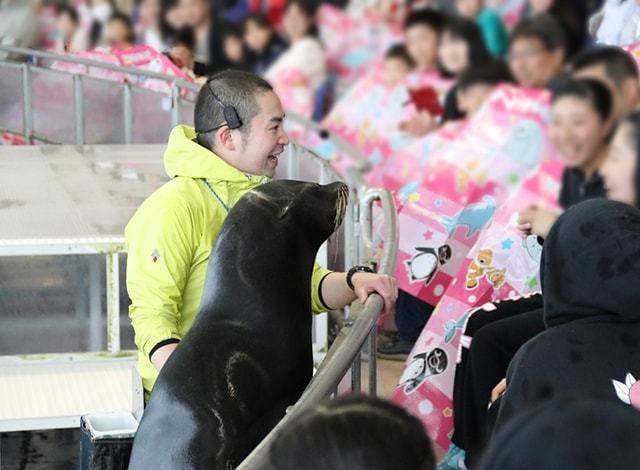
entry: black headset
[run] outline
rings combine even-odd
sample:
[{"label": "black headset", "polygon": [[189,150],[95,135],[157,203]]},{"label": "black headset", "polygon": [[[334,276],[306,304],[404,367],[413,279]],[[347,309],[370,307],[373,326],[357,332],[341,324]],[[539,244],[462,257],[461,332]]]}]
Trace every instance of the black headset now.
[{"label": "black headset", "polygon": [[235,107],[234,106],[225,104],[213,91],[210,85],[211,79],[205,85],[211,94],[214,99],[223,107],[223,115],[226,122],[222,124],[207,130],[195,130],[199,134],[203,134],[211,132],[221,128],[226,125],[231,129],[237,129],[242,126],[242,122]]}]

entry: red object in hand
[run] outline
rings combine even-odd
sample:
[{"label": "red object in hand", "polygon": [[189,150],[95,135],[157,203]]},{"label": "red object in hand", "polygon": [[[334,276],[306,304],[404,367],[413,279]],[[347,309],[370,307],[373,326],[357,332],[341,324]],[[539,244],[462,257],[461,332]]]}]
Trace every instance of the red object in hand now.
[{"label": "red object in hand", "polygon": [[418,111],[427,111],[433,116],[440,116],[444,113],[444,109],[440,103],[438,95],[434,88],[430,87],[423,87],[425,88],[409,89],[410,98],[410,102],[412,102]]}]

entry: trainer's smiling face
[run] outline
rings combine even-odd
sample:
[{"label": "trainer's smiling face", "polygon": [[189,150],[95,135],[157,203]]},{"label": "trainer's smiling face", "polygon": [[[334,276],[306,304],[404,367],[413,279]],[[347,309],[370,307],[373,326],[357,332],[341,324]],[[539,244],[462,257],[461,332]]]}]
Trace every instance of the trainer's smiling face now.
[{"label": "trainer's smiling face", "polygon": [[270,91],[257,95],[256,100],[261,111],[251,120],[249,135],[242,135],[242,149],[234,166],[247,173],[264,176],[274,177],[279,157],[288,143],[289,139],[283,127],[283,122],[285,115],[280,100],[274,92]]}]

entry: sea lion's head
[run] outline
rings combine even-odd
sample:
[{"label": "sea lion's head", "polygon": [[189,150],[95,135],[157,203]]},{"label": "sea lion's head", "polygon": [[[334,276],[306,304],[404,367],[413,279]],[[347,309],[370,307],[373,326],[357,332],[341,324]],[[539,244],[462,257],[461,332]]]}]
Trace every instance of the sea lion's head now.
[{"label": "sea lion's head", "polygon": [[324,242],[342,223],[347,207],[349,195],[349,189],[344,183],[336,182],[327,185],[289,180],[276,180],[257,188],[246,194],[254,204],[262,206],[271,212],[279,224],[290,222],[307,233],[310,239],[320,243]]}]

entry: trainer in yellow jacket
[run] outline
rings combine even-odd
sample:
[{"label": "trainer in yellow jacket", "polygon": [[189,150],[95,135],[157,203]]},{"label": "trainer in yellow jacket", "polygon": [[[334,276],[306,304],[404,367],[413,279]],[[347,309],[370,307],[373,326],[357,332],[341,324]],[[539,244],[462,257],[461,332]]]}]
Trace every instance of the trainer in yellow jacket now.
[{"label": "trainer in yellow jacket", "polygon": [[[138,348],[138,368],[146,391],[150,392],[159,373],[149,359],[151,354],[161,346],[179,341],[191,327],[198,310],[203,290],[208,261],[214,243],[227,213],[227,207],[232,207],[247,191],[269,181],[268,177],[244,174],[193,140],[197,135],[192,127],[178,125],[171,133],[164,157],[165,170],[172,179],[156,191],[140,206],[126,228],[125,234],[128,247],[127,288],[132,302],[129,313],[135,333],[135,342]],[[312,308],[315,313],[327,310],[319,298],[318,285],[328,271],[316,265],[312,279]]]}]

